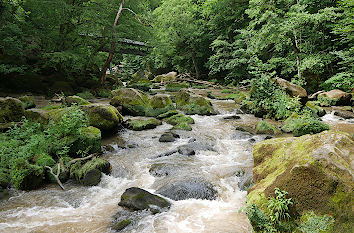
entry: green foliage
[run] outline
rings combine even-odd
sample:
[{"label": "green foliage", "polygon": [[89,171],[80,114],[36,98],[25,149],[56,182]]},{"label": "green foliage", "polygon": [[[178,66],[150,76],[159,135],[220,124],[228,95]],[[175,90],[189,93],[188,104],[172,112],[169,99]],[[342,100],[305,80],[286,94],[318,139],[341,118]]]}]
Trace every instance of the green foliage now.
[{"label": "green foliage", "polygon": [[265,121],[261,121],[257,124],[256,131],[257,133],[264,134],[273,134],[271,135],[279,134],[280,132],[276,127],[269,123]]},{"label": "green foliage", "polygon": [[86,91],[79,93],[75,94],[78,96],[84,99],[88,99],[88,100],[96,98],[94,96],[90,91],[86,90]]},{"label": "green foliage", "polygon": [[54,159],[58,156],[63,156],[68,155],[71,144],[80,139],[80,133],[82,128],[87,126],[87,120],[83,112],[78,107],[74,107],[60,117],[56,122],[50,122],[44,131],[39,123],[35,123],[24,119],[22,126],[15,125],[8,131],[0,135],[0,169],[10,169],[11,180],[15,188],[20,189],[30,189],[35,188],[44,180],[44,166],[51,166],[55,163]]},{"label": "green foliage", "polygon": [[282,129],[285,132],[293,132],[294,136],[298,137],[307,134],[315,134],[330,129],[328,125],[324,123],[319,119],[317,115],[311,112],[304,110],[301,115],[295,114],[297,113],[292,114],[289,118],[285,120]]},{"label": "green foliage", "polygon": [[224,89],[220,92],[223,93],[232,93],[233,91],[228,89]]},{"label": "green foliage", "polygon": [[285,220],[289,220],[290,219],[289,210],[289,206],[293,204],[290,197],[288,200],[285,195],[289,194],[285,191],[282,191],[277,188],[275,190],[275,197],[276,198],[272,197],[268,200],[267,207],[267,208],[269,212],[270,220],[274,223]]},{"label": "green foliage", "polygon": [[294,112],[298,112],[301,106],[300,101],[296,98],[292,98],[286,94],[286,92],[278,86],[266,75],[262,75],[262,76],[256,79],[251,79],[251,90],[250,97],[243,101],[243,105],[247,110],[256,115],[270,117],[268,118],[284,119],[290,116]]},{"label": "green foliage", "polygon": [[177,92],[183,88],[189,88],[189,84],[185,82],[183,83],[167,83],[165,86],[165,90],[171,92]]},{"label": "green foliage", "polygon": [[334,222],[334,218],[331,216],[326,215],[320,216],[316,215],[313,211],[311,211],[303,216],[302,217],[302,222],[299,228],[300,231],[306,233],[313,233],[330,232],[333,227]]},{"label": "green foliage", "polygon": [[339,73],[325,81],[325,82],[321,84],[321,87],[325,89],[327,91],[335,89],[340,89],[344,91],[349,92],[354,88],[354,73],[350,73],[342,72],[343,73]]}]

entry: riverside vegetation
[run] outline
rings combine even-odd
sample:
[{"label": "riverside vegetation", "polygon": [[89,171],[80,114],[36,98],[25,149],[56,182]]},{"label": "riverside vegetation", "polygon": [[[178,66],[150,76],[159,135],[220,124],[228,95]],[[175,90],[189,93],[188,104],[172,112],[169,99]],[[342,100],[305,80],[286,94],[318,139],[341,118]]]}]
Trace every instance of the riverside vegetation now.
[{"label": "riverside vegetation", "polygon": [[[220,114],[212,103],[219,101],[232,102],[236,114],[223,118],[237,123],[236,131],[244,137],[255,134],[264,136],[265,140],[253,144],[253,177],[241,188],[247,190],[247,204],[239,211],[246,214],[255,232],[351,232],[354,227],[353,173],[354,139],[352,130],[354,94],[354,36],[353,0],[332,1],[288,0],[271,1],[267,0],[146,0],[53,1],[35,0],[0,0],[0,96],[13,96],[0,99],[0,197],[10,189],[29,190],[40,189],[51,183],[58,183],[63,190],[69,180],[84,186],[94,186],[100,183],[103,174],[110,174],[112,167],[109,160],[104,159],[104,154],[115,149],[101,143],[104,139],[128,130],[137,131],[152,130],[167,125],[171,126],[159,139],[159,143],[175,142],[181,135],[195,132],[197,119],[202,116],[209,119]],[[120,231],[136,225],[145,215],[169,211],[173,203],[161,196],[177,200],[192,198],[213,200],[219,198],[216,189],[208,181],[191,180],[177,183],[156,195],[138,187],[127,188],[118,204],[127,211],[118,212],[113,218],[111,228]],[[192,140],[189,144],[155,155],[159,158],[178,154],[192,158],[201,147],[207,151],[215,150]],[[332,123],[323,119],[331,113],[347,125],[347,132],[338,131]],[[171,175],[167,165],[156,164],[148,171],[159,177]],[[254,115],[257,120],[250,125],[242,125],[243,116]],[[124,149],[138,147],[133,143],[119,146]],[[196,183],[203,188],[196,190],[187,190]],[[38,95],[46,97],[45,104],[39,101]],[[108,71],[110,64],[115,68]]]}]

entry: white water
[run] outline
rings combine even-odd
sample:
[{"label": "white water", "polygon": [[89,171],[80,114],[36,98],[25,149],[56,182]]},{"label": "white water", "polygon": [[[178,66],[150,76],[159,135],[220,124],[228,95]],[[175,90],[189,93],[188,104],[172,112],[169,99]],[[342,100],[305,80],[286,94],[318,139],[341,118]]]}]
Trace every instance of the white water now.
[{"label": "white water", "polygon": [[[158,143],[158,137],[172,126],[165,124],[152,130],[137,132],[127,131],[120,135],[127,141],[138,144],[138,148],[126,149],[118,149],[113,153],[103,155],[111,162],[113,170],[110,176],[103,176],[101,183],[95,187],[84,187],[69,183],[65,184],[67,191],[62,191],[54,184],[37,191],[25,192],[11,191],[11,197],[7,200],[0,202],[0,232],[110,232],[110,224],[113,216],[121,207],[117,206],[121,195],[127,188],[135,186],[154,192],[161,187],[183,177],[202,177],[213,184],[218,192],[218,198],[212,201],[192,199],[172,202],[171,210],[159,214],[146,216],[137,224],[128,227],[121,232],[189,233],[208,232],[212,233],[251,232],[251,227],[246,216],[238,211],[245,203],[247,193],[238,189],[239,177],[235,175],[241,169],[250,169],[253,163],[251,150],[252,146],[247,139],[241,140],[234,140],[231,136],[235,133],[234,126],[238,120],[226,121],[222,119],[232,103],[227,101],[214,101],[215,107],[224,115],[210,116],[193,116],[195,123],[192,132],[181,132],[181,138],[173,143]],[[190,138],[194,138],[201,142],[214,146],[215,151],[197,151],[195,156],[188,157],[177,155],[155,158],[160,154],[187,143]],[[155,177],[148,173],[151,165],[162,163],[176,165],[175,173],[165,177]]]}]

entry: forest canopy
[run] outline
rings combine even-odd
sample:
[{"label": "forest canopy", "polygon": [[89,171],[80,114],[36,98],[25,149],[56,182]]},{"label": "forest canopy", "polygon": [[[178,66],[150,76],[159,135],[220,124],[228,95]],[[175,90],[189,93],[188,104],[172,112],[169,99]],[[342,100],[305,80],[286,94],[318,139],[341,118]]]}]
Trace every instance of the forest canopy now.
[{"label": "forest canopy", "polygon": [[[117,41],[112,63],[121,67],[131,75],[139,70],[147,70],[155,74],[171,71],[186,72],[199,79],[214,80],[224,83],[237,85],[242,81],[265,76],[283,78],[305,87],[308,91],[313,92],[320,88],[328,90],[338,88],[349,92],[353,87],[354,79],[354,2],[350,0],[335,1],[331,0],[167,0],[126,0],[116,28],[112,28],[122,0],[0,0],[0,75],[7,79],[30,76],[47,77],[55,75],[71,80],[83,80],[98,81],[108,55],[113,40]],[[134,46],[121,42],[127,39],[144,43],[147,52],[136,54]]]}]

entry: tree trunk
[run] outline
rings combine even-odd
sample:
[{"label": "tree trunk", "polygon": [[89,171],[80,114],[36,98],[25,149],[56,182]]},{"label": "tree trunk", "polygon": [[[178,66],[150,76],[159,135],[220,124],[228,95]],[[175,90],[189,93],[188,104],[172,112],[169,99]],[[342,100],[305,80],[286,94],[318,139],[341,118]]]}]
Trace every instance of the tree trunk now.
[{"label": "tree trunk", "polygon": [[196,78],[199,79],[200,76],[199,71],[195,57],[194,53],[195,52],[191,51],[192,57],[192,59],[194,66],[196,74]]},{"label": "tree trunk", "polygon": [[300,81],[302,78],[300,67],[301,66],[301,62],[300,51],[298,45],[298,40],[296,35],[296,31],[294,28],[294,38],[293,45],[292,45],[295,52],[296,53],[297,65],[298,80]]},{"label": "tree trunk", "polygon": [[116,47],[116,26],[118,25],[118,21],[121,15],[123,8],[125,0],[122,0],[118,11],[113,25],[113,31],[111,47],[108,57],[102,69],[101,73],[101,77],[100,79],[102,84],[104,83],[106,74],[106,70],[108,69],[113,58]]}]

